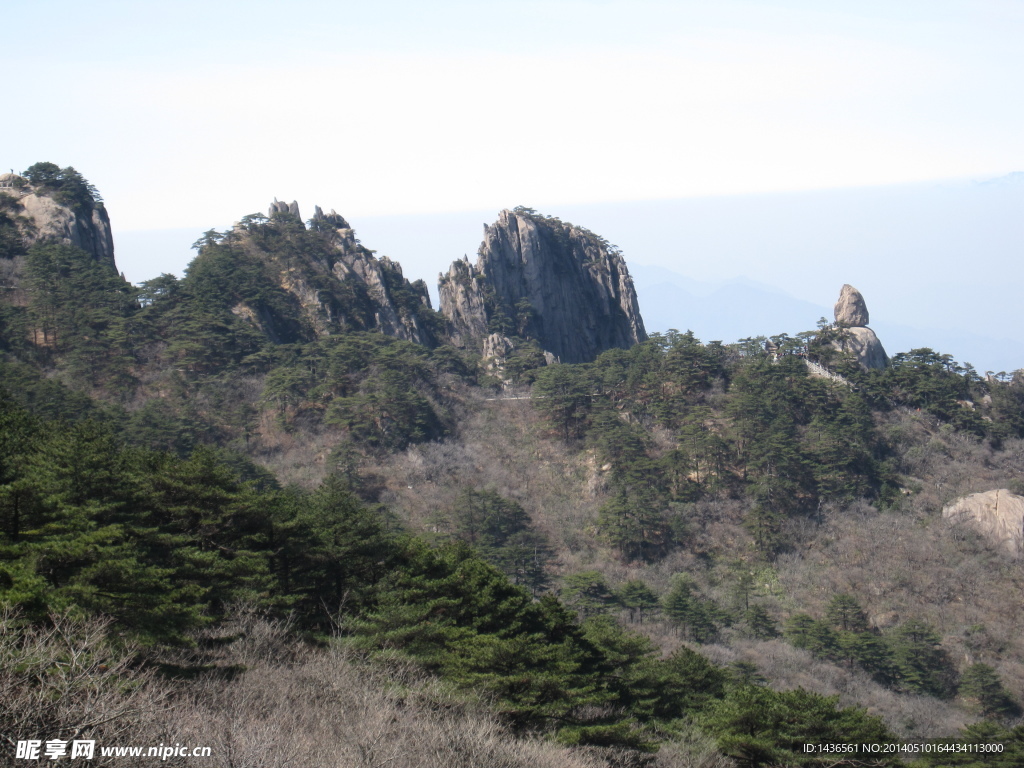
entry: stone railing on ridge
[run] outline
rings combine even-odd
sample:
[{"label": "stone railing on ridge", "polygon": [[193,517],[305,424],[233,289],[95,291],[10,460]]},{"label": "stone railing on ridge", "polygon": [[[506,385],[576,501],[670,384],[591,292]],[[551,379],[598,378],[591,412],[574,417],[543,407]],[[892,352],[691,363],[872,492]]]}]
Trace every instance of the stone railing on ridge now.
[{"label": "stone railing on ridge", "polygon": [[811,375],[816,377],[825,378],[848,387],[852,387],[852,384],[846,379],[840,375],[831,371],[818,363],[810,360],[805,357],[804,361]]}]

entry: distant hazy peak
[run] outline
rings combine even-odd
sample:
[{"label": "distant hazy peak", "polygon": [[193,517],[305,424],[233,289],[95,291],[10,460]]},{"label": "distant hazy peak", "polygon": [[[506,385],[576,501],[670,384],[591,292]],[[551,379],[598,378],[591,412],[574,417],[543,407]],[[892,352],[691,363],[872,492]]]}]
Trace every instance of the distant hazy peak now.
[{"label": "distant hazy peak", "polygon": [[978,182],[979,186],[1017,186],[1024,187],[1024,172],[1017,171],[998,177]]}]

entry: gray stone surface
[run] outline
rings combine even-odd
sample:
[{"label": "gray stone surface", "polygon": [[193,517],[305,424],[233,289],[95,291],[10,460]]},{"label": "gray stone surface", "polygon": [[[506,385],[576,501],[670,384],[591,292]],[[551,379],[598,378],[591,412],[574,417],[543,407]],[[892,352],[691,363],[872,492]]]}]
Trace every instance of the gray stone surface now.
[{"label": "gray stone surface", "polygon": [[864,298],[858,290],[849,284],[844,284],[834,308],[835,326],[839,332],[839,338],[832,342],[832,346],[839,351],[853,355],[862,368],[867,370],[886,368],[890,361],[880,341],[874,331],[867,327],[869,315]]},{"label": "gray stone surface", "polygon": [[505,359],[513,351],[515,347],[513,343],[508,337],[498,333],[494,333],[485,337],[483,344],[483,356],[485,360],[489,361],[493,360],[496,365],[502,365]]},{"label": "gray stone surface", "polygon": [[[343,217],[333,210],[327,215],[316,205],[313,220],[327,239],[326,260],[311,260],[300,269],[282,268],[280,285],[297,297],[309,322],[318,335],[328,335],[338,326],[378,330],[388,335],[431,346],[438,342],[424,321],[420,310],[431,310],[427,287],[422,281],[410,282],[404,278],[400,265],[384,256],[379,258],[357,241],[354,231]],[[334,293],[338,295],[352,294],[352,288],[366,299],[356,301],[349,309],[351,317],[339,315],[345,309],[325,304],[326,295]],[[397,280],[405,291],[414,295],[419,303],[415,308],[403,307],[396,301],[386,275],[389,271],[393,284]],[[298,217],[298,205],[295,201],[289,205],[275,200],[270,206],[271,213],[287,213]]]},{"label": "gray stone surface", "polygon": [[336,228],[347,229],[351,228],[345,219],[333,209],[327,214],[324,213],[320,206],[315,206],[313,220]]},{"label": "gray stone surface", "polygon": [[866,327],[851,327],[842,329],[842,335],[836,346],[842,351],[852,353],[863,369],[883,369],[889,365],[889,359],[880,341],[874,331]]},{"label": "gray stone surface", "polygon": [[869,325],[869,314],[862,294],[854,287],[848,284],[844,284],[834,310],[835,321],[839,325],[850,327],[864,327]]},{"label": "gray stone surface", "polygon": [[1015,557],[1020,557],[1024,550],[1024,498],[1005,489],[997,489],[962,497],[943,509],[943,517],[951,523],[965,523],[973,526],[991,542]]},{"label": "gray stone surface", "polygon": [[275,198],[271,204],[268,211],[268,216],[272,216],[276,213],[281,213],[293,215],[301,221],[301,217],[297,202],[293,200],[290,204],[280,201]]},{"label": "gray stone surface", "polygon": [[486,371],[504,381],[505,377],[505,365],[508,358],[516,348],[513,341],[503,334],[494,333],[486,336],[483,342],[482,357]]},{"label": "gray stone surface", "polygon": [[113,238],[109,217],[102,203],[95,204],[91,213],[70,208],[59,203],[49,196],[30,191],[15,199],[19,209],[18,214],[31,224],[23,231],[23,235],[29,243],[45,240],[53,240],[78,247],[89,253],[98,261],[116,269]]},{"label": "gray stone surface", "polygon": [[480,345],[497,323],[505,324],[510,334],[536,339],[544,351],[567,363],[588,362],[609,348],[627,348],[647,338],[638,307],[635,290],[622,256],[591,232],[554,220],[503,210],[494,224],[486,227],[475,266],[466,259],[453,263],[447,274],[439,277],[440,308],[447,320],[449,333],[454,343],[467,347]]}]

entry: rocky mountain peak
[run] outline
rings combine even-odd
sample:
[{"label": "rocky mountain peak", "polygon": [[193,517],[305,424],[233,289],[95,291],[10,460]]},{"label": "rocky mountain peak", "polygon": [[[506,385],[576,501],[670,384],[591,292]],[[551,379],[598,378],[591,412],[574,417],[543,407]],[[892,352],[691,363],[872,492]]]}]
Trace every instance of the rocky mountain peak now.
[{"label": "rocky mountain peak", "polygon": [[2,206],[14,222],[25,245],[29,246],[37,242],[50,240],[81,248],[99,262],[108,265],[115,270],[114,245],[109,217],[103,203],[94,198],[94,189],[71,168],[61,170],[54,165],[47,181],[39,179],[35,181],[19,174],[7,173],[0,175],[0,195],[4,198]]},{"label": "rocky mountain peak", "polygon": [[466,258],[453,263],[447,273],[439,276],[440,307],[453,342],[462,346],[478,346],[492,333],[536,340],[553,359],[568,363],[587,362],[609,348],[628,348],[647,337],[639,311],[635,289],[620,251],[592,232],[524,208],[501,211],[496,222],[486,227],[475,265]]},{"label": "rocky mountain peak", "polygon": [[[348,222],[334,210],[327,214],[317,205],[308,229],[300,223],[298,202],[287,204],[275,199],[270,205],[270,222],[237,226],[235,245],[264,264],[278,286],[292,296],[300,307],[304,326],[317,336],[326,336],[349,330],[375,330],[406,340],[432,346],[437,343],[435,329],[439,322],[431,308],[426,284],[422,281],[410,282],[404,277],[400,265],[384,256],[378,257],[360,243]],[[262,319],[259,324],[267,333],[274,323]],[[290,242],[286,250],[280,250],[281,235]],[[266,238],[266,233],[276,231],[276,237]],[[254,309],[252,317],[261,317]]]},{"label": "rocky mountain peak", "polygon": [[338,229],[352,229],[347,221],[332,208],[329,214],[325,214],[320,206],[315,206],[313,220],[315,222],[321,222],[325,225],[334,227]]}]

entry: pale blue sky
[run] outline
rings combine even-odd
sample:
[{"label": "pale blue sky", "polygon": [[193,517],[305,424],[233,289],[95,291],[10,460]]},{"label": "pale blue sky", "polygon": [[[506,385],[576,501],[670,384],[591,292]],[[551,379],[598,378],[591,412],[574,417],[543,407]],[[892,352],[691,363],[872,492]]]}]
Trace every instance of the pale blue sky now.
[{"label": "pale blue sky", "polygon": [[19,170],[39,159],[76,166],[102,190],[119,227],[126,230],[213,225],[262,208],[274,196],[335,208],[349,216],[498,208],[524,201],[539,208],[562,204],[887,184],[950,177],[997,175],[1024,167],[1024,104],[1018,83],[1024,68],[1024,3],[993,0],[965,2],[644,2],[291,2],[40,2],[4,8],[7,118],[0,122],[6,165]]}]

